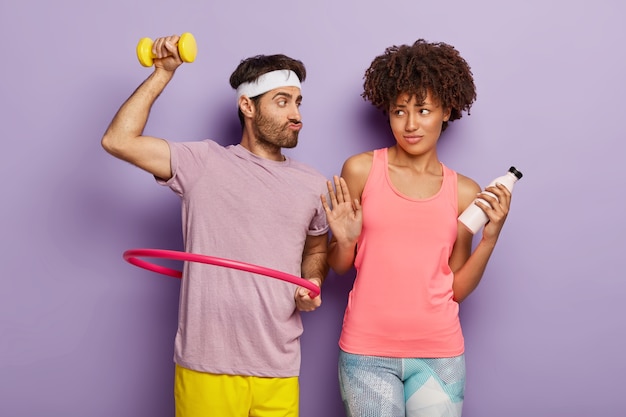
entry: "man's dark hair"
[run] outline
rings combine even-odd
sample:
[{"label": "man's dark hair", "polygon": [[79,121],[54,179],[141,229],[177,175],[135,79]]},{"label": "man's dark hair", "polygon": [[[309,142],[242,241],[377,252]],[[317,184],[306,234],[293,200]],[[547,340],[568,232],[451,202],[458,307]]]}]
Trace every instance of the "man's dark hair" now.
[{"label": "man's dark hair", "polygon": [[[429,43],[422,39],[418,39],[412,46],[406,45],[388,47],[383,54],[375,58],[365,73],[364,90],[361,96],[386,113],[400,94],[408,94],[415,97],[420,101],[424,100],[428,92],[438,101],[441,106],[451,110],[450,122],[462,118],[462,111],[469,111],[476,98],[476,91],[472,73],[470,67],[453,46],[443,43]],[[443,122],[442,131],[447,128],[448,122]]]},{"label": "man's dark hair", "polygon": [[[242,83],[255,81],[257,78],[266,73],[277,70],[292,70],[297,76],[302,83],[306,77],[306,70],[304,65],[301,61],[294,59],[282,54],[275,54],[273,55],[259,55],[247,58],[241,61],[230,77],[230,84],[233,89],[237,89]],[[243,128],[244,122],[244,117],[239,109],[238,114],[240,122]],[[256,104],[262,95],[251,97],[252,101]]]}]

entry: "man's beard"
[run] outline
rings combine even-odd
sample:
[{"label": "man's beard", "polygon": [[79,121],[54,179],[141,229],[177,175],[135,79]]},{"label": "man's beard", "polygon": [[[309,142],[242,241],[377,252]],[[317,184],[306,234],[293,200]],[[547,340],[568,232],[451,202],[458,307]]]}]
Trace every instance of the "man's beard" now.
[{"label": "man's beard", "polygon": [[259,111],[255,118],[254,131],[257,142],[264,147],[269,148],[292,148],[297,147],[299,131],[290,130],[288,126],[294,122],[282,124],[273,121],[269,118],[267,118]]}]

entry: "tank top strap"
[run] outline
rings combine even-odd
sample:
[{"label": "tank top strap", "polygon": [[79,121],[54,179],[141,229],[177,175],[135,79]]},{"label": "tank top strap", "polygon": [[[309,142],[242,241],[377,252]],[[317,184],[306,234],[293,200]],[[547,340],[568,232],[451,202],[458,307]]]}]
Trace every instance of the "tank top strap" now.
[{"label": "tank top strap", "polygon": [[388,169],[388,148],[382,148],[373,150],[373,162],[372,166],[371,171],[376,173],[383,172]]},{"label": "tank top strap", "polygon": [[441,163],[442,168],[443,172],[443,181],[441,190],[440,195],[446,198],[446,200],[451,202],[455,207],[458,211],[458,196],[457,173],[453,170]]},{"label": "tank top strap", "polygon": [[374,149],[372,163],[362,194],[362,198],[365,198],[370,192],[370,190],[385,190],[388,188],[387,183],[388,158],[387,157],[387,148],[383,148],[379,149]]}]

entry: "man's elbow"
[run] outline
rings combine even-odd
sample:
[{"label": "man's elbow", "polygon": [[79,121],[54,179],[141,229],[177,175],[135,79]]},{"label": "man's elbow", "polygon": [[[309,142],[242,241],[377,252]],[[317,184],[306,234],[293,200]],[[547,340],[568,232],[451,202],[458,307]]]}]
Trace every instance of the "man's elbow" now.
[{"label": "man's elbow", "polygon": [[104,134],[101,140],[101,145],[104,150],[111,154],[115,154],[115,141],[111,135],[107,133]]},{"label": "man's elbow", "polygon": [[101,139],[101,145],[104,150],[115,157],[122,158],[125,150],[123,145],[125,141],[120,139],[120,138],[107,132]]}]

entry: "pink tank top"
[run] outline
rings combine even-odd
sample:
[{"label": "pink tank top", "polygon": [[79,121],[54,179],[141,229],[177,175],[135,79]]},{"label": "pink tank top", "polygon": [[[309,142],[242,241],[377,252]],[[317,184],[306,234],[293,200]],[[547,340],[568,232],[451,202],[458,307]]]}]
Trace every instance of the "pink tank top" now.
[{"label": "pink tank top", "polygon": [[357,274],[353,288],[350,293],[339,344],[345,352],[375,356],[436,358],[457,356],[464,352],[464,341],[458,315],[459,305],[454,301],[452,288],[453,274],[448,263],[457,235],[457,173],[443,165],[443,183],[437,194],[427,199],[412,199],[402,194],[394,187],[389,178],[387,148],[374,151],[373,164],[362,194],[363,228],[358,243],[355,264]]}]

